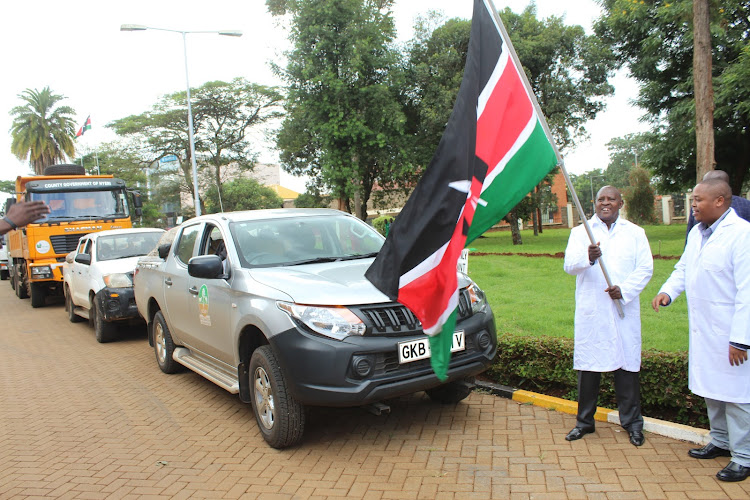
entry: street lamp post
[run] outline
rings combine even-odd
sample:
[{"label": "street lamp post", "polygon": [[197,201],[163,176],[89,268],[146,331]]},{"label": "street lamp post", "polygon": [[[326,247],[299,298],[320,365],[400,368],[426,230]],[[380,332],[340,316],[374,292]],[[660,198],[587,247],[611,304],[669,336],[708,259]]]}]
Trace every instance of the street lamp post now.
[{"label": "street lamp post", "polygon": [[197,34],[202,33],[236,37],[242,36],[242,32],[235,30],[209,31],[186,31],[152,27],[142,25],[130,24],[122,24],[120,30],[123,31],[137,31],[154,30],[181,33],[183,41],[185,70],[187,91],[188,122],[188,126],[190,153],[194,188],[194,199],[196,216],[200,216],[201,212],[198,186],[197,167],[195,156],[194,135],[193,121],[191,103],[191,95],[188,74],[188,66],[186,36],[188,34]]}]

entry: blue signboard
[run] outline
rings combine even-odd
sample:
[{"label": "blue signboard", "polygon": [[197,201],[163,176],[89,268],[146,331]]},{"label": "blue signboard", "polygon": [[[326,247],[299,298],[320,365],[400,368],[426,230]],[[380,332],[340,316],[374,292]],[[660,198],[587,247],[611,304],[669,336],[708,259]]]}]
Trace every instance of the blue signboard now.
[{"label": "blue signboard", "polygon": [[167,155],[160,159],[159,162],[161,164],[176,162],[178,161],[178,159],[176,155],[172,154],[171,155]]}]

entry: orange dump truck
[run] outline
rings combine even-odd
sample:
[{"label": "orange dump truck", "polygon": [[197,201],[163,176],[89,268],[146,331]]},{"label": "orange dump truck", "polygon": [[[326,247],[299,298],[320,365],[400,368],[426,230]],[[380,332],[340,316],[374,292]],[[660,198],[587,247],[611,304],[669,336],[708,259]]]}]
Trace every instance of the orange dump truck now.
[{"label": "orange dump truck", "polygon": [[66,255],[77,247],[80,237],[90,233],[109,229],[132,228],[131,215],[140,216],[141,199],[138,193],[127,189],[124,181],[109,175],[86,175],[84,168],[76,165],[55,165],[45,169],[45,176],[19,176],[16,180],[16,197],[6,200],[6,210],[17,201],[30,201],[41,200],[49,206],[51,212],[44,218],[8,233],[8,265],[11,285],[20,299],[30,297],[32,307],[44,307],[46,296],[63,295],[63,283],[62,266]]}]

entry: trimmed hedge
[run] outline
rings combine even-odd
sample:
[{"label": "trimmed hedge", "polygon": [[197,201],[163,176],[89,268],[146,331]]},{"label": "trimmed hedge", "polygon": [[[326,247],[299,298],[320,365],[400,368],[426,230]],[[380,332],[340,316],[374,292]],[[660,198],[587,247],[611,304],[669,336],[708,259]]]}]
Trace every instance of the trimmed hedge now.
[{"label": "trimmed hedge", "polygon": [[[573,367],[573,340],[558,338],[537,338],[510,335],[498,338],[498,354],[492,366],[484,375],[496,383],[571,400],[577,400],[577,375]],[[643,351],[640,376],[642,413],[647,416],[700,427],[709,428],[704,399],[690,392],[688,388],[688,352],[677,352]],[[602,378],[598,406],[617,409],[612,374],[604,373]]]},{"label": "trimmed hedge", "polygon": [[395,219],[394,217],[390,216],[380,216],[372,221],[373,227],[384,236],[387,236],[388,229],[390,225]]}]

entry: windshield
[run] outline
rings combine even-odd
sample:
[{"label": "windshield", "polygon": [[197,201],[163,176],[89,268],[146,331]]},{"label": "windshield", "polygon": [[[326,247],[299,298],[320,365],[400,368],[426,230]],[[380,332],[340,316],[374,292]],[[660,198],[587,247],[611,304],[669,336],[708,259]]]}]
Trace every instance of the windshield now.
[{"label": "windshield", "polygon": [[81,219],[86,220],[106,218],[126,218],[130,216],[126,195],[124,189],[102,191],[58,192],[29,192],[29,200],[40,200],[49,206],[50,212],[44,218],[34,222],[39,223]]},{"label": "windshield", "polygon": [[344,215],[312,217],[273,219],[230,223],[230,230],[236,245],[242,267],[262,267],[298,265],[317,262],[325,262],[374,257],[382,246],[384,239],[376,230],[358,219]]},{"label": "windshield", "polygon": [[116,235],[99,237],[96,242],[96,250],[97,260],[102,261],[147,255],[156,246],[164,231],[155,231],[153,232],[141,232],[125,233]]}]

